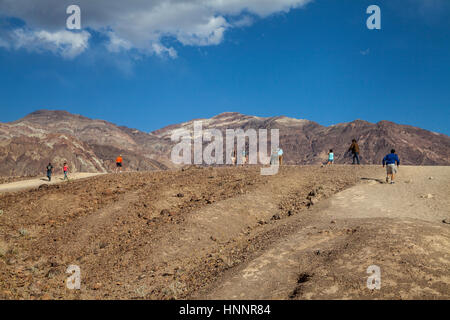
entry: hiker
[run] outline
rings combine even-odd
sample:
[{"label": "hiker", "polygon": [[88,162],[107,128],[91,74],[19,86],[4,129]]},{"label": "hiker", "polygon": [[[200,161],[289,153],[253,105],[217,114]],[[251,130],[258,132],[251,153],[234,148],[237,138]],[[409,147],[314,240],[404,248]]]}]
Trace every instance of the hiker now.
[{"label": "hiker", "polygon": [[327,165],[333,164],[334,162],[334,154],[332,149],[330,149],[328,154],[328,158]]},{"label": "hiker", "polygon": [[51,178],[53,167],[50,162],[49,163],[46,168],[47,172],[48,181],[51,181]]},{"label": "hiker", "polygon": [[119,155],[116,159],[116,172],[121,172],[122,166],[122,164],[123,160],[121,155]]},{"label": "hiker", "polygon": [[390,154],[388,154],[382,159],[383,169],[386,164],[386,170],[387,174],[386,179],[386,183],[389,183],[389,177],[391,177],[391,184],[395,184],[394,183],[395,174],[397,173],[400,162],[398,155],[395,153],[395,149],[392,149]]},{"label": "hiker", "polygon": [[280,167],[282,165],[283,157],[283,151],[280,147],[278,150],[278,159]]},{"label": "hiker", "polygon": [[68,178],[68,174],[69,168],[66,162],[65,162],[63,166],[64,177],[63,180],[67,180],[65,179],[69,180]]},{"label": "hiker", "polygon": [[231,155],[232,165],[236,165],[237,161],[237,153],[235,148]]},{"label": "hiker", "polygon": [[350,147],[348,150],[349,152],[350,150],[353,156],[353,160],[352,164],[354,165],[355,164],[355,160],[358,165],[360,164],[359,151],[360,153],[359,147],[357,143],[356,139],[353,139]]},{"label": "hiker", "polygon": [[245,165],[247,161],[247,154],[245,148],[242,152],[242,165]]},{"label": "hiker", "polygon": [[270,165],[278,165],[278,162],[276,161],[279,161],[278,152],[276,149],[273,149],[270,157]]}]

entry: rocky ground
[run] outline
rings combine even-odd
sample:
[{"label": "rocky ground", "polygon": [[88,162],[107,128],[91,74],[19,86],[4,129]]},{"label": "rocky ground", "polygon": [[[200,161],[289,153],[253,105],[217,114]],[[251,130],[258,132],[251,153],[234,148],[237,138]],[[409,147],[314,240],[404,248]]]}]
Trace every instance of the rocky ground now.
[{"label": "rocky ground", "polygon": [[[387,216],[372,214],[376,208],[360,215],[347,208],[349,204],[355,203],[355,210],[366,207],[365,200],[372,192],[353,188],[394,187],[381,183],[385,172],[378,166],[331,166],[286,166],[276,176],[261,176],[258,167],[220,168],[189,167],[179,171],[109,174],[21,191],[0,194],[0,299],[117,299],[256,298],[273,299],[386,297],[391,298],[409,298],[414,297],[449,298],[449,226],[441,221],[446,215],[445,192],[449,191],[449,177],[447,169],[444,176],[422,182],[433,184],[432,193],[414,194],[416,200],[432,208],[434,215],[396,217],[387,211]],[[409,266],[407,279],[414,289],[410,295],[404,282],[391,280],[386,291],[367,291],[364,281],[366,264],[382,264],[380,256],[385,258],[385,266],[393,266],[398,276],[406,274],[403,265]],[[81,290],[66,289],[66,270],[69,265],[78,265],[81,271]],[[418,183],[405,175],[395,187],[407,186],[414,187]],[[383,199],[385,188],[373,192]]]}]

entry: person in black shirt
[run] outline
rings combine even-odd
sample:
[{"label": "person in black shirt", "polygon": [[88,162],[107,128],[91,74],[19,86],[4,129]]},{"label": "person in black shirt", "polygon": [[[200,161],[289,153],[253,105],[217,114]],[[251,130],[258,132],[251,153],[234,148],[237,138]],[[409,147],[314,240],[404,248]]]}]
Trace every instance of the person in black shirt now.
[{"label": "person in black shirt", "polygon": [[49,163],[46,168],[47,172],[47,176],[49,181],[51,181],[51,178],[53,167],[51,164],[52,163]]}]

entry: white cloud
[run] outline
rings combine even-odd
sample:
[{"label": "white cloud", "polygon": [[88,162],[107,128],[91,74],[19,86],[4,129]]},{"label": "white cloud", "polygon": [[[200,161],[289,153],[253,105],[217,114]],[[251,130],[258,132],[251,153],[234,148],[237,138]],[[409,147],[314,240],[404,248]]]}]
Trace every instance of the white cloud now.
[{"label": "white cloud", "polygon": [[33,32],[31,38],[22,31],[20,35],[27,37],[27,38],[23,45],[25,47],[32,47],[34,42],[42,44],[43,47],[50,51],[61,54],[64,57],[68,58],[72,58],[76,56],[85,50],[88,46],[88,41],[90,37],[89,33],[85,31],[77,32],[77,33],[64,30],[55,32],[50,32],[44,30],[40,31]]},{"label": "white cloud", "polygon": [[152,44],[152,48],[155,53],[159,55],[166,54],[167,54],[172,58],[176,58],[177,56],[177,51],[172,48],[167,48],[164,46],[156,42]]},{"label": "white cloud", "polygon": [[111,52],[118,52],[122,50],[128,50],[132,48],[132,46],[130,42],[124,39],[119,38],[114,32],[110,31],[107,34],[109,38],[109,42],[107,45],[108,50]]},{"label": "white cloud", "polygon": [[8,49],[25,49],[31,51],[35,51],[39,52],[44,51],[49,51],[60,55],[65,58],[71,59],[78,55],[88,48],[89,44],[88,43],[90,37],[89,33],[85,31],[77,32],[72,32],[64,30],[61,31],[51,32],[43,30],[37,31],[31,30],[24,28],[19,28],[3,33],[4,40],[0,38],[0,47],[4,47]]},{"label": "white cloud", "polygon": [[[164,44],[164,37],[172,37],[182,44],[192,46],[206,46],[219,44],[223,41],[226,31],[234,27],[244,27],[250,25],[253,20],[251,16],[264,18],[271,14],[288,11],[303,6],[313,0],[136,0],[127,2],[116,0],[77,0],[77,4],[81,9],[82,27],[105,34],[110,39],[106,46],[109,51],[116,52],[123,50],[137,49],[141,52],[160,55],[177,56],[175,49]],[[72,57],[84,51],[87,47],[89,37],[85,36],[87,32],[75,33],[73,37],[68,36],[69,31],[61,31],[65,29],[66,9],[73,2],[68,0],[0,0],[0,12],[8,16],[22,19],[32,31],[23,30],[22,39],[1,38],[5,34],[0,32],[0,47],[6,41],[16,43],[11,46],[17,48],[17,42],[21,42],[23,47],[51,50],[67,57]],[[36,41],[40,43],[30,43]]]},{"label": "white cloud", "polygon": [[199,46],[216,45],[222,42],[225,30],[230,26],[227,22],[224,17],[220,16],[218,17],[211,17],[207,23],[197,25],[193,26],[188,30],[181,30],[177,31],[176,37],[182,44],[187,45],[197,45]]},{"label": "white cloud", "polygon": [[232,22],[233,26],[238,27],[244,27],[249,26],[253,24],[254,20],[252,17],[248,16],[243,16],[243,17]]}]

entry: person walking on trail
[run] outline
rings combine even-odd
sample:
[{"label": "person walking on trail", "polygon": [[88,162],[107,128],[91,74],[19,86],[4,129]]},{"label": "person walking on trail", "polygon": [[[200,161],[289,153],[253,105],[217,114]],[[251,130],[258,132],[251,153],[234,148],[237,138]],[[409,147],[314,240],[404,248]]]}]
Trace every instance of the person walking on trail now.
[{"label": "person walking on trail", "polygon": [[119,155],[116,159],[116,172],[121,172],[122,168],[123,159],[121,155]]},{"label": "person walking on trail", "polygon": [[237,161],[237,153],[235,148],[231,155],[232,164],[233,166],[236,165]]},{"label": "person walking on trail", "polygon": [[270,158],[270,165],[277,165],[279,160],[278,154],[278,150],[276,149],[272,149],[271,155]]},{"label": "person walking on trail", "polygon": [[51,177],[53,169],[53,165],[52,167],[51,163],[49,163],[46,168],[47,172],[48,181],[51,181]]},{"label": "person walking on trail", "polygon": [[69,180],[68,175],[69,168],[67,164],[68,163],[64,163],[63,168],[64,177],[63,180],[67,180],[65,179]]},{"label": "person walking on trail", "polygon": [[247,162],[247,154],[245,148],[242,152],[242,165],[245,165]]},{"label": "person walking on trail", "polygon": [[330,149],[328,154],[328,158],[327,165],[333,164],[334,162],[334,154],[332,149]]},{"label": "person walking on trail", "polygon": [[278,162],[281,167],[283,160],[283,151],[280,147],[278,150]]},{"label": "person walking on trail", "polygon": [[353,139],[350,148],[347,150],[351,152],[353,157],[353,163],[352,161],[353,166],[355,163],[355,159],[358,166],[360,163],[359,152],[360,152],[358,144],[356,140],[357,139]]},{"label": "person walking on trail", "polygon": [[382,163],[384,168],[385,164],[386,166],[387,175],[386,178],[386,183],[389,183],[389,176],[391,179],[391,184],[394,184],[394,181],[395,175],[398,171],[398,167],[400,163],[400,161],[398,155],[396,154],[394,149],[392,149],[390,154],[388,154],[384,157]]}]

